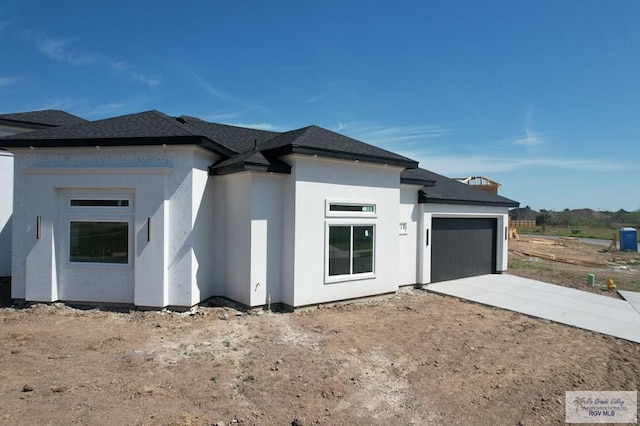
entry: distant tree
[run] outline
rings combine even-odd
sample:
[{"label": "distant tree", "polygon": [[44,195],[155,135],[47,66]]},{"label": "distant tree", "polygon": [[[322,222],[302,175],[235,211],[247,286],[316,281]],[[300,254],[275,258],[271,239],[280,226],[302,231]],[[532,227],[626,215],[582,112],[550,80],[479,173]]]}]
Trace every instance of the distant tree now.
[{"label": "distant tree", "polygon": [[541,226],[545,227],[545,226],[550,224],[551,222],[551,215],[548,211],[544,209],[539,212],[541,213],[536,216],[536,226]]}]

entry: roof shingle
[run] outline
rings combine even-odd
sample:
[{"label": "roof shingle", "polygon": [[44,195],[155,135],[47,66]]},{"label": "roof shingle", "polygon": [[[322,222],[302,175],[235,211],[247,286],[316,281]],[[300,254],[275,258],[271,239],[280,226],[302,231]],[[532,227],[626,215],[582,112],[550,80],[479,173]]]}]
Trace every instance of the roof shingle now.
[{"label": "roof shingle", "polygon": [[494,206],[517,207],[519,203],[508,198],[493,194],[473,186],[471,186],[424,169],[416,169],[402,171],[401,178],[410,177],[416,179],[420,178],[426,180],[433,181],[433,186],[424,186],[419,192],[419,202],[424,203],[457,204],[469,204]]},{"label": "roof shingle", "polygon": [[0,122],[10,123],[19,126],[39,128],[42,127],[53,127],[70,125],[83,123],[87,122],[87,120],[60,110],[41,110],[39,111],[33,111],[14,113],[0,114]]},{"label": "roof shingle", "polygon": [[385,164],[392,164],[410,168],[417,167],[418,163],[411,159],[331,131],[314,125],[283,133],[259,146],[261,151],[278,155],[294,153],[313,154],[329,157]]},{"label": "roof shingle", "polygon": [[242,153],[254,149],[255,147],[279,135],[280,133],[250,128],[246,128],[222,124],[208,122],[197,118],[186,116],[182,116],[177,119],[204,135],[233,151],[237,153]]}]

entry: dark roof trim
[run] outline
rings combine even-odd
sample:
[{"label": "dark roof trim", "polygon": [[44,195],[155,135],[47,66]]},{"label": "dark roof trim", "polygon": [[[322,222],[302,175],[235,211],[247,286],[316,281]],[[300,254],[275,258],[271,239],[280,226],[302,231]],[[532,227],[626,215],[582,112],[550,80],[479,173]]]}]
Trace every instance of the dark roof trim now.
[{"label": "dark roof trim", "polygon": [[271,161],[269,165],[253,163],[243,162],[235,163],[220,167],[212,166],[209,167],[209,175],[224,175],[242,172],[245,171],[257,171],[274,173],[287,174],[291,174],[291,167],[287,164],[279,160]]},{"label": "dark roof trim", "polygon": [[423,187],[432,187],[436,185],[436,181],[428,179],[410,178],[401,177],[401,181],[400,179],[401,184],[414,185],[419,185]]},{"label": "dark roof trim", "polygon": [[425,195],[423,191],[418,191],[418,203],[439,204],[469,205],[484,206],[509,207],[515,207],[519,206],[519,202],[514,201],[505,199],[507,201],[486,201],[464,200],[442,199],[437,199],[429,198]]},{"label": "dark roof trim", "polygon": [[277,156],[281,156],[289,154],[298,154],[313,155],[344,160],[359,161],[371,163],[393,165],[408,168],[418,168],[418,162],[411,160],[402,160],[385,157],[381,157],[364,154],[347,153],[342,151],[293,145],[288,145],[262,151]]},{"label": "dark roof trim", "polygon": [[4,118],[0,118],[0,125],[2,125],[20,128],[39,129],[43,129],[55,127],[59,127],[56,125],[46,124],[40,123],[30,122],[19,120],[8,119]]},{"label": "dark roof trim", "polygon": [[40,140],[36,139],[0,139],[0,144],[5,148],[62,148],[69,147],[71,148],[101,146],[108,147],[125,146],[129,147],[142,146],[181,145],[196,145],[211,151],[227,155],[234,155],[227,148],[207,138],[200,136],[172,136],[168,137],[140,137],[118,138],[71,139],[44,139]]}]

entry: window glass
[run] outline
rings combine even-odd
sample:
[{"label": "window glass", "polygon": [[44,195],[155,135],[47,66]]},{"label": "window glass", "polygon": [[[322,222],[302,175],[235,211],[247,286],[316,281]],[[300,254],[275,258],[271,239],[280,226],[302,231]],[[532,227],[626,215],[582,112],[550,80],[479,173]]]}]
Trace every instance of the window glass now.
[{"label": "window glass", "polygon": [[129,200],[127,199],[71,199],[69,204],[73,207],[129,207]]},{"label": "window glass", "polygon": [[350,274],[350,256],[351,226],[331,226],[329,229],[329,276],[348,274]]},{"label": "window glass", "polygon": [[374,225],[358,226],[347,225],[345,226],[329,226],[329,276],[345,275],[349,275],[373,272],[374,256]]},{"label": "window glass", "polygon": [[330,204],[329,210],[333,212],[357,212],[374,213],[375,211],[374,205],[369,204],[365,205],[340,204]]},{"label": "window glass", "polygon": [[373,272],[373,226],[353,226],[353,246],[352,273],[354,274],[370,272]]},{"label": "window glass", "polygon": [[86,222],[72,221],[70,224],[70,262],[114,263],[119,264],[128,264],[128,222]]}]

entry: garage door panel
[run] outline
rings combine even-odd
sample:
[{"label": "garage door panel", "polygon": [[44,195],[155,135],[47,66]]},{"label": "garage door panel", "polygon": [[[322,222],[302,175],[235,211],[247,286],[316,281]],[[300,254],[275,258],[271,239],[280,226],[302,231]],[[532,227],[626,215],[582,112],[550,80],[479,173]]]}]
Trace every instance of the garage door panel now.
[{"label": "garage door panel", "polygon": [[495,273],[496,255],[496,235],[497,223],[496,219],[478,218],[471,219],[453,218],[434,218],[432,225],[431,258],[431,282],[435,282],[480,275]]}]

